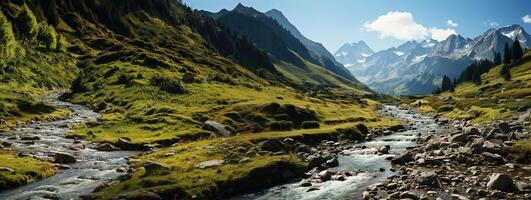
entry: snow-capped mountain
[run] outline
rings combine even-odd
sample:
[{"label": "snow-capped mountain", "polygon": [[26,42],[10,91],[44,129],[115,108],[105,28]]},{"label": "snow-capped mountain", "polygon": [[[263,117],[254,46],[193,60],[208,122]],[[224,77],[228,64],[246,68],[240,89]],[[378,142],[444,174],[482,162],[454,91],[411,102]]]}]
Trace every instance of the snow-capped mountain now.
[{"label": "snow-capped mountain", "polygon": [[349,43],[344,45],[340,48],[338,49],[334,55],[335,59],[343,64],[348,67],[348,66],[352,66],[352,65],[365,62],[367,57],[371,56],[374,52],[364,41],[360,41],[356,43]]},{"label": "snow-capped mountain", "polygon": [[492,60],[495,52],[503,53],[505,43],[511,45],[517,37],[523,48],[527,48],[531,47],[531,38],[521,26],[517,25],[510,26],[498,29],[490,29],[483,34],[473,39],[468,39],[458,35],[452,35],[443,41],[427,40],[419,42],[415,41],[409,41],[399,46],[381,51],[364,58],[363,62],[354,62],[351,60],[339,59],[338,56],[350,53],[345,51],[339,51],[335,55],[338,61],[344,63],[349,70],[360,80],[376,91],[391,94],[408,94],[431,93],[439,84],[444,74],[452,78],[459,76],[464,69],[475,60],[487,59]]}]

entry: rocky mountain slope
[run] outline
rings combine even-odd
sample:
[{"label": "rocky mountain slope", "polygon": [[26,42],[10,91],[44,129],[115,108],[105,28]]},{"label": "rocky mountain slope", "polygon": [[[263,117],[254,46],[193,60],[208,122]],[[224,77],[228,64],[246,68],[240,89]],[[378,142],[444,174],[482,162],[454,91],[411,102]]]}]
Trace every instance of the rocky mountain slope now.
[{"label": "rocky mountain slope", "polygon": [[350,43],[346,44],[341,47],[335,52],[334,56],[339,62],[344,63],[347,67],[347,68],[355,65],[361,63],[365,62],[367,57],[371,56],[374,52],[364,41],[360,41],[356,43]]},{"label": "rocky mountain slope", "polygon": [[515,38],[518,38],[523,47],[529,47],[529,35],[519,24],[498,29],[490,29],[480,36],[473,39],[467,39],[457,35],[453,35],[442,41],[426,40],[421,42],[411,41],[407,42],[400,46],[377,52],[366,58],[363,63],[349,62],[339,59],[338,60],[347,66],[356,77],[361,80],[374,90],[390,94],[426,94],[432,92],[440,82],[444,75],[455,78],[471,63],[475,60],[487,59],[491,61],[494,57],[494,52],[503,52],[504,43],[512,44]]}]

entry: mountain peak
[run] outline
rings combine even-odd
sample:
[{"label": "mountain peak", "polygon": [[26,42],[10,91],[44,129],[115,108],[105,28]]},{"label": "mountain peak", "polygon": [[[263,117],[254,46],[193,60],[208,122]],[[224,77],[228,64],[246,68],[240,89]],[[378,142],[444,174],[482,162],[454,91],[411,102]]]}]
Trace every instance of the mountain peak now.
[{"label": "mountain peak", "polygon": [[249,7],[245,6],[241,3],[240,3],[231,11],[246,15],[255,16],[262,14],[260,12],[256,10],[252,7]]}]

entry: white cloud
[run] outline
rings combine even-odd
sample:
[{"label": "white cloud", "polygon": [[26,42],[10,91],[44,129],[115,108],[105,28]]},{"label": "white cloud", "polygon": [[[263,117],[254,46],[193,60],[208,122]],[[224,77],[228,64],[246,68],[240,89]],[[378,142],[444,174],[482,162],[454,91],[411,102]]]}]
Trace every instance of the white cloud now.
[{"label": "white cloud", "polygon": [[522,17],[523,22],[526,23],[531,23],[531,16],[530,15],[526,15]]},{"label": "white cloud", "polygon": [[449,37],[451,35],[457,35],[456,31],[453,29],[448,28],[448,29],[430,28],[429,31],[431,35],[431,38],[438,41],[442,41]]},{"label": "white cloud", "polygon": [[428,34],[428,29],[421,25],[416,23],[413,18],[412,14],[408,12],[402,12],[394,11],[378,17],[377,19],[371,22],[368,21],[364,23],[365,29],[370,32],[378,32],[380,37],[380,38],[384,38],[391,37],[401,40],[413,40],[424,39]]},{"label": "white cloud", "polygon": [[488,19],[487,21],[483,23],[486,25],[495,27],[493,26],[499,26],[499,24],[497,22],[489,20]]},{"label": "white cloud", "polygon": [[448,19],[447,21],[447,25],[453,27],[457,27],[458,25],[459,24],[451,19]]}]

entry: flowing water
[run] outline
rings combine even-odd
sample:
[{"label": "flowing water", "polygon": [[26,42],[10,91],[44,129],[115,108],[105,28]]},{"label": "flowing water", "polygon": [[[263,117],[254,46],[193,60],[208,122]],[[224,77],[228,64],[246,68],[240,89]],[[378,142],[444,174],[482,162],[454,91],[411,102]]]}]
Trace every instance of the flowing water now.
[{"label": "flowing water", "polygon": [[[73,114],[65,119],[49,122],[37,122],[17,127],[14,131],[2,134],[0,134],[0,140],[5,140],[12,143],[17,151],[26,154],[45,159],[53,157],[56,152],[68,153],[74,156],[77,161],[75,164],[70,165],[71,169],[63,170],[58,170],[54,176],[13,189],[0,192],[0,199],[16,200],[21,199],[75,199],[81,195],[90,193],[97,187],[102,184],[116,178],[124,173],[117,172],[116,169],[123,167],[127,167],[127,158],[135,155],[135,152],[118,151],[112,152],[103,152],[94,150],[95,145],[86,141],[79,141],[84,144],[86,148],[81,150],[75,150],[69,149],[76,140],[65,138],[65,134],[76,124],[96,119],[101,116],[86,107],[65,102],[58,100],[60,93],[56,93],[42,98],[42,100],[62,108],[67,108],[73,111]],[[16,139],[7,140],[14,135],[33,135],[38,134],[42,139],[31,141]]]},{"label": "flowing water", "polygon": [[[319,184],[320,190],[307,192],[308,188],[299,186],[299,182],[290,183],[272,188],[253,194],[243,196],[241,199],[248,200],[252,199],[263,200],[272,199],[279,200],[284,199],[288,200],[297,199],[304,199],[308,200],[321,199],[361,199],[361,193],[370,185],[382,182],[396,173],[390,171],[392,165],[385,158],[398,154],[405,151],[407,147],[412,147],[416,145],[415,139],[429,135],[437,132],[440,128],[435,122],[433,118],[408,110],[401,109],[395,106],[386,106],[382,111],[392,117],[409,122],[411,130],[395,133],[391,135],[377,138],[371,141],[355,144],[353,149],[346,151],[338,157],[339,163],[338,167],[330,169],[332,171],[359,171],[357,175],[348,178],[344,181],[329,181]],[[390,154],[380,155],[376,153],[377,148],[385,145],[391,145]],[[386,170],[380,173],[379,168],[383,168]],[[367,148],[359,148],[363,146]]]}]

